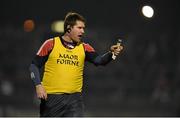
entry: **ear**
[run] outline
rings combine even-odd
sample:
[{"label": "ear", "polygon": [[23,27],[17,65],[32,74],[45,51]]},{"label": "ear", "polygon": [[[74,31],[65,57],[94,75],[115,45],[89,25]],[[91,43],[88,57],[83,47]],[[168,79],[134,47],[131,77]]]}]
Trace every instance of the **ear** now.
[{"label": "ear", "polygon": [[69,24],[67,27],[67,32],[70,33],[71,29]]},{"label": "ear", "polygon": [[67,25],[67,29],[71,28],[70,27],[70,25]]}]

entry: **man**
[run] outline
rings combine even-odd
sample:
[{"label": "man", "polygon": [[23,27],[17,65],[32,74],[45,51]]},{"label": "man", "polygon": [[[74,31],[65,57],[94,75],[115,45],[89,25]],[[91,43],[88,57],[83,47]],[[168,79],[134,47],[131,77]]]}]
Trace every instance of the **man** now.
[{"label": "man", "polygon": [[[81,39],[84,33],[85,23],[85,19],[78,13],[71,12],[66,15],[64,22],[64,34],[61,36],[46,40],[40,48],[32,62],[30,66],[31,78],[33,81],[36,89],[37,97],[41,99],[40,110],[40,116],[83,116],[83,104],[81,92],[82,92],[84,62],[87,61],[91,62],[96,65],[104,65],[112,60],[112,53],[116,56],[119,54],[123,47],[118,45],[114,45],[110,47],[110,51],[102,55],[98,55],[92,47],[88,44],[82,42]],[[41,81],[39,69],[44,66],[43,77]]]}]

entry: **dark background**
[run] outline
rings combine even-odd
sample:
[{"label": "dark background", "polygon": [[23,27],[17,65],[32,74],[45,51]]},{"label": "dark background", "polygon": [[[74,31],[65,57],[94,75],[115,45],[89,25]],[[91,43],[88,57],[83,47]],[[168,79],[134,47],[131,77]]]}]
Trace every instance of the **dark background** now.
[{"label": "dark background", "polygon": [[[38,116],[39,111],[38,106],[39,102],[36,97],[34,87],[31,81],[28,69],[30,64],[38,49],[45,40],[51,37],[58,35],[51,32],[51,23],[56,20],[63,20],[66,13],[70,11],[74,11],[80,13],[87,19],[86,30],[86,34],[84,40],[88,42],[101,54],[107,51],[111,45],[115,43],[118,38],[123,38],[124,51],[116,60],[103,67],[97,67],[87,62],[85,68],[83,95],[85,103],[85,116],[179,116],[180,110],[180,89],[179,85],[180,71],[179,51],[180,37],[180,4],[178,0],[91,0],[34,0],[1,0],[0,5],[0,78],[0,116]],[[141,9],[142,5],[151,5],[154,9],[155,13],[153,19],[148,19],[142,16]],[[35,29],[30,32],[25,32],[23,28],[23,24],[26,19],[33,19],[35,23]]]}]

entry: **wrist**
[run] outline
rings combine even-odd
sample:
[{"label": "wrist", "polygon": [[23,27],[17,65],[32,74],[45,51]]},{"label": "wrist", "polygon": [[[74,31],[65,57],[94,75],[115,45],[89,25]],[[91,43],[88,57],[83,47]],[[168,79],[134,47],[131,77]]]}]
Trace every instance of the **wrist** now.
[{"label": "wrist", "polygon": [[43,86],[41,85],[43,84],[38,84],[34,86],[37,88]]},{"label": "wrist", "polygon": [[113,53],[113,51],[109,50],[108,53],[110,55],[114,54]]}]

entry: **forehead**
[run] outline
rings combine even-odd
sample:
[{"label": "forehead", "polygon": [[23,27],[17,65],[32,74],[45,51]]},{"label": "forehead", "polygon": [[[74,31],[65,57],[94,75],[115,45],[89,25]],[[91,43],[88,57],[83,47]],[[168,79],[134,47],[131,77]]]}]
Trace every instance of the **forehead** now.
[{"label": "forehead", "polygon": [[83,22],[78,20],[78,22],[77,20],[75,26],[85,27],[85,23]]}]

